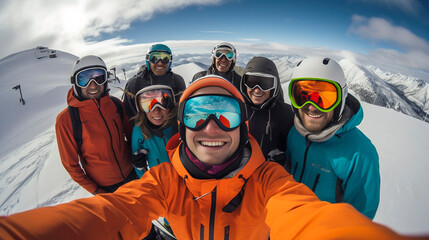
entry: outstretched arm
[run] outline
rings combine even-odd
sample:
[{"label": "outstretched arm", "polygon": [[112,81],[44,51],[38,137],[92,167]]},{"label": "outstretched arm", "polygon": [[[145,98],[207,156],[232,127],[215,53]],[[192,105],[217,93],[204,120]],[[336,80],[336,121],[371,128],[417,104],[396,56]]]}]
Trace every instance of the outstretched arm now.
[{"label": "outstretched arm", "polygon": [[159,189],[159,184],[151,174],[144,174],[145,180],[135,180],[119,188],[115,193],[101,194],[90,198],[80,199],[72,202],[51,207],[46,207],[32,210],[16,214],[6,217],[0,217],[0,233],[1,239],[42,239],[46,240],[53,239],[140,239],[148,234],[151,228],[151,221],[165,214],[165,205],[163,201],[164,197]]}]

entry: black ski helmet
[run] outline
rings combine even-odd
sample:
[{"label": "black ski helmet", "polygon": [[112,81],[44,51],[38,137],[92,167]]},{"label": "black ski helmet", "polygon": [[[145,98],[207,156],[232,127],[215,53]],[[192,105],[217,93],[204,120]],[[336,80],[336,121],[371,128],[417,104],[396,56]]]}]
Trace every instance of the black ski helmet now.
[{"label": "black ski helmet", "polygon": [[[271,108],[275,103],[280,93],[281,83],[280,85],[280,80],[277,68],[274,62],[267,58],[259,56],[255,56],[248,62],[243,72],[243,75],[240,82],[240,90],[245,99],[247,104],[251,105],[253,107],[261,109],[266,108]],[[244,79],[246,75],[263,76],[272,76],[275,78],[274,87],[270,94],[269,98],[263,103],[259,106],[255,106],[252,101],[249,97],[247,93],[247,88],[244,84]]]}]

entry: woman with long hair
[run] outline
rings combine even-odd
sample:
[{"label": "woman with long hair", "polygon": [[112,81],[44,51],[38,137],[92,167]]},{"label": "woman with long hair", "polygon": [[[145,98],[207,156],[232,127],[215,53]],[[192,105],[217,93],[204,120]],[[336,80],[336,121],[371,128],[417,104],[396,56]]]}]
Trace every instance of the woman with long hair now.
[{"label": "woman with long hair", "polygon": [[140,178],[147,169],[164,162],[170,162],[165,148],[166,144],[171,137],[177,132],[177,105],[175,99],[174,93],[171,87],[164,85],[152,85],[142,89],[137,92],[135,101],[138,112],[133,119],[136,124],[133,129],[131,143],[131,149],[133,153],[132,161]]}]

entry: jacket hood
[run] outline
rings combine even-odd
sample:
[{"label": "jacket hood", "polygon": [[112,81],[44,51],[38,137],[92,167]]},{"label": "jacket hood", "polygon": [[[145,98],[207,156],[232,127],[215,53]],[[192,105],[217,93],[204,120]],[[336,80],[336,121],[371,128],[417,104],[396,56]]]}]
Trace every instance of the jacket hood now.
[{"label": "jacket hood", "polygon": [[354,96],[349,93],[346,99],[346,107],[347,107],[351,110],[352,114],[352,116],[348,122],[344,125],[343,130],[344,132],[352,129],[356,127],[362,122],[364,114],[360,103]]},{"label": "jacket hood", "polygon": [[[240,90],[245,99],[247,105],[260,109],[265,108],[272,108],[278,98],[281,85],[279,76],[277,68],[275,64],[270,59],[263,57],[253,57],[248,63],[243,71],[243,75],[240,82]],[[271,75],[276,77],[277,84],[270,94],[270,96],[264,103],[259,106],[254,105],[250,99],[247,93],[247,88],[244,84],[244,76],[250,72],[255,72],[267,74]]]}]

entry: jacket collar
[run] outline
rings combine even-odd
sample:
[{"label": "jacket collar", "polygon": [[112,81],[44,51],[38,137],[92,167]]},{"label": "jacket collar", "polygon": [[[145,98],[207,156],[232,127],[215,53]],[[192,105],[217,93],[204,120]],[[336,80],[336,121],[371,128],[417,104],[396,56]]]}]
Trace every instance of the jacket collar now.
[{"label": "jacket collar", "polygon": [[[73,93],[73,88],[72,88],[68,91],[67,98],[67,103],[69,106],[78,108],[83,107],[90,105],[94,105],[93,104],[95,100],[94,99],[80,100],[75,97]],[[105,103],[106,100],[107,102],[110,95],[107,93],[99,99],[101,105]]]},{"label": "jacket collar", "polygon": [[175,134],[168,142],[166,148],[170,158],[171,163],[180,177],[183,179],[187,189],[192,193],[193,199],[203,205],[208,203],[205,200],[210,199],[209,195],[213,196],[216,192],[216,203],[222,208],[224,212],[233,212],[241,203],[246,183],[255,170],[265,162],[265,159],[255,139],[249,134],[249,140],[251,149],[244,149],[243,158],[242,157],[240,167],[233,171],[222,179],[197,179],[192,177],[182,164],[180,157],[180,150],[181,144],[185,144],[180,140],[179,134]]},{"label": "jacket collar", "polygon": [[[246,164],[235,174],[236,176],[241,175],[247,180],[251,175],[265,160],[261,150],[260,149],[258,144],[254,138],[249,134],[249,140],[251,148],[251,153],[250,158]],[[178,173],[183,179],[186,176],[191,177],[189,173],[185,168],[182,163],[180,159],[179,149],[181,144],[183,143],[178,133],[171,138],[167,144],[166,148],[170,158],[171,162]]]},{"label": "jacket collar", "polygon": [[341,119],[337,122],[332,123],[325,128],[318,132],[309,132],[303,125],[297,114],[295,114],[294,119],[294,123],[297,130],[303,137],[307,138],[311,141],[316,142],[324,142],[328,140],[333,136],[349,131],[359,125],[363,118],[363,111],[361,106],[358,100],[353,96],[349,94],[346,100],[346,105],[343,112]]}]

